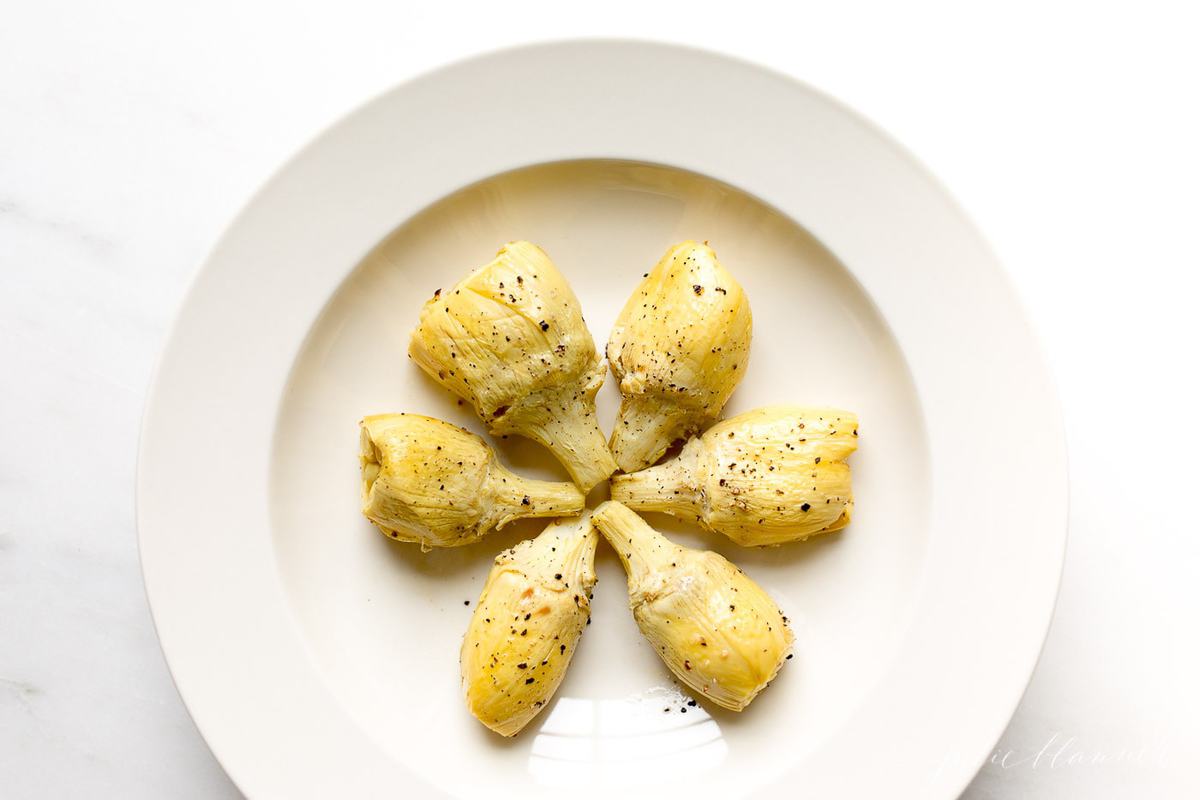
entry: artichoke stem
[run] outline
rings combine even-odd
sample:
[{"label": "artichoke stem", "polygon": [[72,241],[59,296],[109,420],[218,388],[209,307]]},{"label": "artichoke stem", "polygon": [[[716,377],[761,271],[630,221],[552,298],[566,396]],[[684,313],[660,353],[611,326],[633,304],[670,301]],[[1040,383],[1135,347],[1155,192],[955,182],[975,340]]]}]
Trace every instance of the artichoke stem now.
[{"label": "artichoke stem", "polygon": [[661,402],[658,398],[640,397],[625,397],[622,402],[610,442],[611,450],[620,469],[627,473],[632,473],[650,466],[660,458],[672,444],[690,433],[687,414]]},{"label": "artichoke stem", "polygon": [[585,497],[574,485],[563,482],[542,481],[523,478],[505,469],[496,467],[491,478],[492,487],[495,493],[495,514],[497,518],[496,527],[502,527],[515,519],[569,516],[581,512],[585,505]]},{"label": "artichoke stem", "polygon": [[680,548],[649,526],[635,513],[619,502],[608,501],[601,504],[592,514],[592,521],[617,553],[630,579],[630,585],[634,586],[638,581],[671,561],[671,555]]},{"label": "artichoke stem", "polygon": [[637,510],[664,512],[680,516],[694,515],[703,516],[706,502],[703,490],[696,482],[699,448],[690,441],[677,457],[666,462],[634,473],[615,476],[611,484],[611,499]]},{"label": "artichoke stem", "polygon": [[559,412],[542,407],[534,420],[531,413],[512,426],[512,430],[531,439],[548,448],[564,466],[577,486],[586,493],[618,469],[598,423],[593,403],[583,406],[573,406]]}]

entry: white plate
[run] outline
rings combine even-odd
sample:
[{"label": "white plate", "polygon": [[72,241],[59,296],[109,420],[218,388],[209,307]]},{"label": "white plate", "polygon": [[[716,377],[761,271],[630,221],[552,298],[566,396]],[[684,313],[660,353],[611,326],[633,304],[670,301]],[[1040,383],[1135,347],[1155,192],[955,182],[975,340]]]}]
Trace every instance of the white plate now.
[{"label": "white plate", "polygon": [[[1052,612],[1065,543],[1065,456],[1058,407],[1027,323],[996,259],[944,191],[886,137],[830,100],[786,78],[714,55],[652,44],[589,42],[532,47],[475,59],[413,81],[374,101],[324,134],[282,170],[240,214],[201,271],[170,335],[145,416],[138,479],[140,541],[146,584],[162,645],[182,695],[213,751],[240,788],[254,797],[487,796],[493,797],[736,796],[777,791],[820,797],[952,797],[964,787],[1005,727],[1033,668]],[[742,715],[686,705],[629,617],[620,565],[602,548],[592,621],[555,703],[517,739],[501,741],[469,717],[459,696],[457,645],[494,553],[540,526],[516,526],[468,548],[428,553],[384,540],[358,514],[356,421],[366,413],[406,410],[483,428],[403,357],[423,299],[488,259],[503,241],[525,237],[543,245],[572,283],[600,346],[626,296],[672,241],[707,238],[748,291],[756,319],[750,367],[728,410],[789,401],[844,406],[861,414],[860,450],[853,458],[857,516],[848,530],[807,544],[752,552],[655,515],[651,521],[684,542],[719,549],[767,586],[796,624],[797,654],[774,684]],[[503,460],[531,476],[564,475],[535,445],[499,441]],[[617,393],[610,378],[600,397],[602,423],[611,424]]]}]

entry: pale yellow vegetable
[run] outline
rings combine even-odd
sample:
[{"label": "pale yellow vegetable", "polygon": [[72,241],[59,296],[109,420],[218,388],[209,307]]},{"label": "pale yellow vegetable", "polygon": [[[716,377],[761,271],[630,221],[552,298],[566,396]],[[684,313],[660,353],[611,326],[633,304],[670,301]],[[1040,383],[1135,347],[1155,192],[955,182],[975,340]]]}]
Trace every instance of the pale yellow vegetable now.
[{"label": "pale yellow vegetable", "polygon": [[584,506],[584,495],[572,484],[525,479],[500,466],[491,447],[474,434],[443,421],[415,414],[388,414],[365,417],[360,424],[360,451],[363,514],[391,539],[421,543],[423,548],[457,546],[474,542],[492,530],[520,518],[561,516],[580,512]]},{"label": "pale yellow vegetable", "polygon": [[742,571],[717,553],[690,549],[672,543],[619,502],[611,501],[603,503],[593,514],[593,522],[617,552],[627,572],[631,608],[639,628],[677,678],[700,695],[725,708],[740,712],[771,682],[788,656],[794,638],[785,618],[772,598]]},{"label": "pale yellow vegetable", "polygon": [[427,374],[471,404],[493,434],[518,434],[532,439],[550,449],[585,493],[617,469],[596,418],[595,396],[606,374],[583,318],[578,300],[547,254],[527,241],[504,244],[493,261],[478,269],[449,290],[438,290],[422,309],[419,324],[411,336],[409,355]]},{"label": "pale yellow vegetable", "polygon": [[583,516],[555,521],[536,539],[525,541],[497,556],[483,589],[462,645],[460,663],[467,707],[485,726],[504,736],[514,736],[547,705],[562,681],[590,613],[590,593],[596,581],[593,566],[598,537],[587,511]]},{"label": "pale yellow vegetable", "polygon": [[757,409],[723,421],[686,443],[676,458],[638,473],[614,477],[611,497],[635,509],[666,512],[682,518],[690,518],[744,546],[776,545],[843,528],[850,522],[853,508],[850,467],[845,461],[858,445],[858,418],[851,412],[830,408],[780,406]]},{"label": "pale yellow vegetable", "polygon": [[740,285],[719,262],[714,251],[705,244],[687,241],[671,247],[631,296],[617,320],[607,345],[607,357],[620,384],[622,402],[610,444],[616,463],[628,473],[653,464],[674,441],[689,436],[715,420],[745,372],[751,340],[752,318],[749,303]]}]

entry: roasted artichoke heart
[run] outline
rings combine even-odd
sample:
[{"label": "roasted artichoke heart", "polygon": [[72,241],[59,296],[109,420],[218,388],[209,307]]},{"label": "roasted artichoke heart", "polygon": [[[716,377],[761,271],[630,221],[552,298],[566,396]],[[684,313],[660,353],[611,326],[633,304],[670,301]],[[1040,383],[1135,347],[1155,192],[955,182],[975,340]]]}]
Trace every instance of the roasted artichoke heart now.
[{"label": "roasted artichoke heart", "polygon": [[443,421],[415,414],[385,414],[365,417],[360,424],[360,453],[363,514],[389,538],[420,543],[423,548],[457,546],[474,542],[492,530],[520,518],[561,516],[580,512],[584,506],[584,496],[573,484],[524,479],[499,465],[493,450],[480,437]]},{"label": "roasted artichoke heart", "polygon": [[617,476],[612,480],[612,498],[634,509],[664,512],[696,521],[744,546],[776,545],[843,528],[850,522],[853,506],[850,468],[846,460],[858,445],[858,419],[854,413],[837,409],[779,406],[756,409],[723,421],[686,443],[676,458],[634,474]]},{"label": "roasted artichoke heart", "polygon": [[516,434],[528,437],[550,449],[585,493],[617,469],[596,419],[595,395],[605,379],[605,370],[583,318],[578,300],[563,277],[542,249],[524,240],[504,245],[493,261],[476,270],[449,290],[439,290],[423,307],[409,347],[410,356],[428,375],[470,403],[493,435]]},{"label": "roasted artichoke heart", "polygon": [[727,709],[741,712],[775,677],[790,651],[793,635],[775,601],[742,571],[717,553],[690,549],[672,543],[623,505],[613,500],[602,504],[593,514],[593,522],[617,552],[627,572],[630,603],[638,627],[676,677],[701,697]]},{"label": "roasted artichoke heart", "polygon": [[485,726],[504,736],[514,736],[547,705],[563,679],[590,612],[590,594],[596,580],[593,565],[598,539],[588,511],[581,516],[552,522],[538,538],[522,542],[496,558],[463,641],[460,657],[463,684],[468,708]]},{"label": "roasted artichoke heart", "polygon": [[628,300],[613,329],[607,347],[607,357],[618,380],[622,401],[610,444],[618,466],[627,473],[643,469],[658,460],[673,442],[695,433],[717,417],[745,372],[751,342],[752,316],[745,292],[707,245],[689,241],[671,247]]}]

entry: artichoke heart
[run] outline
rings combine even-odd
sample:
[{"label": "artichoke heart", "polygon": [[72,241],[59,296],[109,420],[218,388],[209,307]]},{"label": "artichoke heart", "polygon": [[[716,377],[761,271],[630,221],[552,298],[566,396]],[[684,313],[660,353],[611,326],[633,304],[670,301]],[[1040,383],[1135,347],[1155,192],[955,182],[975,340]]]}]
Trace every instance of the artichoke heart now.
[{"label": "artichoke heart", "polygon": [[360,453],[363,514],[391,539],[421,543],[423,548],[458,546],[474,542],[492,530],[516,519],[531,517],[553,517],[576,513],[583,509],[585,498],[573,484],[528,480],[500,466],[492,449],[479,436],[443,421],[415,414],[386,414],[365,417],[360,423]]},{"label": "artichoke heart", "polygon": [[463,641],[459,660],[468,710],[488,728],[506,737],[516,735],[547,705],[563,679],[577,643],[589,619],[591,590],[596,581],[593,565],[598,539],[588,511],[579,517],[554,521],[537,538],[519,543],[496,558]]},{"label": "artichoke heart", "polygon": [[656,462],[673,442],[693,434],[717,418],[747,368],[752,329],[751,307],[741,286],[721,264],[708,245],[689,241],[672,246],[630,297],[617,320],[607,346],[607,357],[620,384],[622,403],[609,446],[621,470],[631,473]]},{"label": "artichoke heart", "polygon": [[772,598],[745,573],[717,553],[686,548],[669,541],[621,503],[608,500],[593,513],[593,521],[618,554],[627,572],[631,608],[639,628],[672,672],[684,684],[721,707],[735,711],[742,711],[776,675],[788,655],[794,638],[785,618]]},{"label": "artichoke heart", "polygon": [[606,374],[584,320],[577,297],[547,255],[533,243],[521,241],[504,244],[493,261],[478,269],[447,291],[438,290],[423,308],[409,347],[410,357],[437,382],[471,403],[492,434],[518,434],[532,439],[550,449],[585,493],[617,469],[597,421],[595,396]]},{"label": "artichoke heart", "polygon": [[689,440],[675,459],[631,475],[616,476],[612,483],[612,498],[634,509],[664,512],[684,518],[693,518],[703,526],[745,546],[776,545],[843,528],[849,523],[853,509],[850,466],[845,461],[858,445],[858,419],[854,413],[838,409],[779,406],[753,410],[720,422],[701,436]]}]

